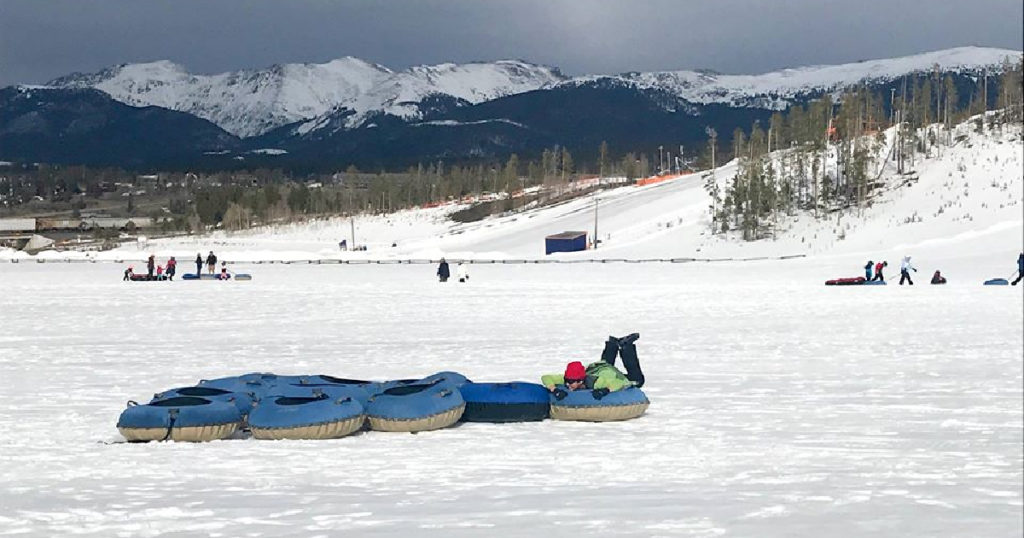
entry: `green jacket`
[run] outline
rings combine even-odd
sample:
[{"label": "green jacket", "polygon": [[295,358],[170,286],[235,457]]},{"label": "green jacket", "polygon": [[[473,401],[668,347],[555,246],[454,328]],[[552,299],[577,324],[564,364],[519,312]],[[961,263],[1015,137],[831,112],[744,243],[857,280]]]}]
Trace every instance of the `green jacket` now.
[{"label": "green jacket", "polygon": [[[632,382],[627,379],[625,375],[609,363],[602,361],[598,361],[590,364],[586,368],[586,376],[585,385],[587,389],[593,389],[606,388],[610,391],[616,391],[627,387],[632,386]],[[542,384],[546,387],[550,387],[556,385],[564,385],[564,374],[548,374],[541,377]]]}]

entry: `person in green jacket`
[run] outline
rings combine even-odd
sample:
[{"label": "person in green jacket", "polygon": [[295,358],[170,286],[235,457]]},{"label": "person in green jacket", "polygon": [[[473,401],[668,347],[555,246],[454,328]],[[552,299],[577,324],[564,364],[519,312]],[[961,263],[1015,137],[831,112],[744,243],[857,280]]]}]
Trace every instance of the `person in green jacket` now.
[{"label": "person in green jacket", "polygon": [[[557,400],[565,399],[569,391],[590,390],[594,398],[599,400],[609,393],[632,386],[641,387],[644,383],[644,377],[640,367],[634,342],[639,338],[638,332],[622,338],[609,337],[600,360],[585,366],[579,361],[570,362],[563,374],[548,374],[541,377],[542,384],[551,391]],[[627,371],[625,375],[615,367],[616,356],[621,356]]]}]

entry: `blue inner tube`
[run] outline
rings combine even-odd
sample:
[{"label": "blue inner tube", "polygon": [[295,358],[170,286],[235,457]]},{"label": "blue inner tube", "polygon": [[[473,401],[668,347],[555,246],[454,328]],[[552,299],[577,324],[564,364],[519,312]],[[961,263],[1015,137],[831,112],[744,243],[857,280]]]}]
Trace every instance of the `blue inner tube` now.
[{"label": "blue inner tube", "polygon": [[1008,280],[1003,278],[995,278],[984,281],[984,285],[1009,285]]},{"label": "blue inner tube", "polygon": [[460,387],[470,381],[463,375],[457,372],[447,371],[442,371],[423,378],[419,380],[419,383],[426,384],[441,380],[448,386]]},{"label": "blue inner tube", "polygon": [[268,392],[268,397],[282,396],[299,397],[317,397],[321,394],[333,399],[350,398],[365,407],[370,394],[360,386],[323,383],[318,384],[286,384],[273,386]]},{"label": "blue inner tube", "polygon": [[117,428],[169,428],[174,414],[174,427],[197,427],[224,424],[236,422],[240,423],[242,419],[241,414],[236,406],[230,403],[214,401],[194,396],[180,396],[162,400],[143,405],[131,405],[121,413],[117,424]]},{"label": "blue inner tube", "polygon": [[249,418],[250,427],[263,429],[280,428],[293,428],[341,421],[360,416],[365,412],[361,404],[350,398],[332,398],[327,396],[311,397],[273,396],[265,399],[254,409]]},{"label": "blue inner tube", "polygon": [[570,391],[563,385],[558,386],[569,394],[561,400],[555,399],[554,395],[549,395],[551,404],[572,407],[602,407],[624,405],[630,405],[650,402],[645,394],[638,388],[630,387],[609,393],[599,400],[594,398],[591,390],[582,390]]},{"label": "blue inner tube", "polygon": [[431,385],[420,384],[397,386],[386,390],[370,399],[367,409],[367,414],[373,417],[388,420],[412,420],[425,418],[451,410],[465,404],[460,392],[456,389],[444,388],[439,382]]},{"label": "blue inner tube", "polygon": [[173,389],[155,394],[150,404],[176,397],[200,397],[212,401],[217,401],[230,403],[236,406],[242,415],[248,415],[254,406],[255,398],[254,393],[238,392],[233,392],[213,387],[203,386],[198,386],[194,387],[186,387]]},{"label": "blue inner tube", "polygon": [[498,423],[530,421],[539,421],[548,418],[550,413],[549,392],[543,385],[524,382],[509,382],[505,383],[467,383],[460,387],[461,394],[466,403],[466,408],[462,417],[462,421]]},{"label": "blue inner tube", "polygon": [[888,284],[884,281],[879,280],[877,281],[866,281],[861,285],[886,285]]}]

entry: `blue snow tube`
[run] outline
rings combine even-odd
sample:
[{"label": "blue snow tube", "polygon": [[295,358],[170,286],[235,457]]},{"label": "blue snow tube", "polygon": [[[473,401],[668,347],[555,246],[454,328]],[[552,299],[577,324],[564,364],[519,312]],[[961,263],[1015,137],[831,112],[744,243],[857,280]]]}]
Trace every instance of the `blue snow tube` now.
[{"label": "blue snow tube", "polygon": [[256,400],[255,394],[251,392],[234,392],[213,387],[203,386],[193,386],[173,389],[155,394],[150,403],[181,396],[187,396],[200,397],[212,401],[229,402],[236,406],[244,418],[250,413]]},{"label": "blue snow tube", "polygon": [[431,384],[416,384],[393,387],[371,397],[368,404],[367,411],[371,429],[378,431],[415,432],[433,430],[447,427],[457,422],[462,415],[466,405],[458,389],[443,387],[443,380],[438,380]]},{"label": "blue snow tube", "polygon": [[985,281],[983,285],[990,286],[996,286],[1009,285],[1008,280],[1003,278],[994,278]]},{"label": "blue snow tube", "polygon": [[365,408],[370,395],[362,386],[323,383],[315,384],[291,384],[274,385],[268,392],[272,396],[309,397],[319,397],[321,394],[333,399],[350,398]]},{"label": "blue snow tube", "polygon": [[436,382],[440,382],[439,386],[445,388],[452,388],[457,389],[470,382],[465,376],[459,373],[450,371],[442,371],[420,379],[416,384],[433,384]]},{"label": "blue snow tube", "polygon": [[559,401],[552,395],[550,396],[551,412],[551,418],[558,420],[590,421],[595,422],[626,420],[638,417],[644,413],[648,407],[650,402],[646,396],[639,388],[629,387],[616,391],[610,392],[601,399],[594,399],[591,390],[583,390],[569,391],[563,384],[560,388],[568,393],[566,397]]},{"label": "blue snow tube", "polygon": [[257,398],[265,395],[267,389],[274,385],[278,376],[270,373],[250,373],[242,375],[225,377],[207,380],[208,379],[201,379],[196,386],[216,388],[233,392],[250,392],[255,394]]},{"label": "blue snow tube", "polygon": [[863,285],[886,285],[888,284],[884,281],[879,280],[875,281],[866,281],[861,284]]},{"label": "blue snow tube", "polygon": [[505,383],[466,383],[460,387],[461,394],[466,403],[466,407],[462,417],[462,421],[499,423],[510,422],[539,421],[548,418],[550,413],[549,392],[543,385],[524,382],[509,382]]},{"label": "blue snow tube", "polygon": [[352,398],[334,398],[324,394],[313,397],[270,396],[263,399],[250,415],[249,423],[254,439],[330,439],[343,437],[361,429],[365,422],[364,407]]},{"label": "blue snow tube", "polygon": [[131,442],[144,441],[167,440],[200,442],[227,438],[241,427],[242,415],[233,403],[216,401],[193,396],[178,396],[141,405],[131,401],[119,417],[117,428],[126,439]]}]

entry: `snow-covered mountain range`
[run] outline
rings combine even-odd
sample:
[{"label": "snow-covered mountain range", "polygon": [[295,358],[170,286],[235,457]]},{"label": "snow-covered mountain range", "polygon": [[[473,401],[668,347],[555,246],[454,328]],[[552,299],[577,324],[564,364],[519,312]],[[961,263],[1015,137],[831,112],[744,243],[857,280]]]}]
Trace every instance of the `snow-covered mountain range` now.
[{"label": "snow-covered mountain range", "polygon": [[644,89],[660,90],[695,104],[720,104],[776,110],[785,109],[795,97],[834,91],[860,83],[892,80],[908,73],[939,69],[943,72],[997,70],[1007,57],[1020,58],[1020,51],[993,48],[963,47],[903,57],[845,64],[795,68],[756,75],[724,75],[706,71],[675,71],[565,77],[558,69],[515,60],[479,63],[418,66],[399,72],[349,56],[321,64],[283,64],[260,70],[243,70],[211,75],[192,74],[170,61],[120,65],[92,74],[77,73],[53,80],[47,85],[62,88],[95,87],[120,102],[135,106],[153,105],[188,113],[210,121],[241,138],[260,135],[284,125],[305,121],[296,131],[301,134],[332,124],[339,112],[346,112],[343,128],[360,127],[369,116],[386,113],[407,120],[422,119],[425,100],[441,97],[469,105],[540,89],[608,82]]},{"label": "snow-covered mountain range", "polygon": [[350,126],[358,125],[368,113],[381,112],[412,120],[419,112],[416,104],[431,96],[442,95],[473,104],[504,96],[533,90],[566,80],[556,69],[518,61],[420,66],[399,72],[352,57],[345,57],[321,64],[283,64],[260,70],[246,70],[210,75],[190,74],[181,66],[168,61],[115,66],[94,74],[74,74],[51,81],[49,85],[63,88],[92,87],[107,93],[117,100],[133,106],[153,105],[189,113],[207,120],[240,137],[254,136],[284,125],[325,115],[339,109],[347,109],[356,113],[350,119]]}]

